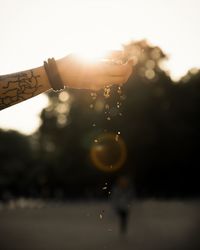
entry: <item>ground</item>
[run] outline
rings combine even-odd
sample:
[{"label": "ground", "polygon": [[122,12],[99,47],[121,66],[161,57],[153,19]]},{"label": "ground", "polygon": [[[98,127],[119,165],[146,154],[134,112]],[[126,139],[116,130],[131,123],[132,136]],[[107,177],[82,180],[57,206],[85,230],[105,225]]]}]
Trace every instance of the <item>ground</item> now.
[{"label": "ground", "polygon": [[200,250],[200,216],[199,214],[200,202],[196,201],[159,201],[147,200],[141,201],[133,202],[129,221],[129,228],[126,235],[120,235],[118,227],[117,219],[108,202],[86,202],[47,203],[45,207],[37,208],[15,208],[9,209],[1,206],[0,213],[0,250],[98,250],[148,250],[152,249],[157,250]]}]

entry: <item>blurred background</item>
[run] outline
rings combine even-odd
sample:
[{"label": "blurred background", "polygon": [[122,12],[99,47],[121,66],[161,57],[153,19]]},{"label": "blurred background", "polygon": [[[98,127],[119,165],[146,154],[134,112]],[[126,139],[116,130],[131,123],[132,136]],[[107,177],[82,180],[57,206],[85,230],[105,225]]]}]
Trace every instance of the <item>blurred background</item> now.
[{"label": "blurred background", "polygon": [[[2,35],[0,53],[0,75],[41,65],[43,60],[53,55],[58,57],[75,51],[89,55],[108,49],[120,48],[125,50],[128,56],[134,59],[132,75],[125,86],[108,88],[98,92],[67,89],[59,93],[51,91],[0,112],[0,249],[125,249],[199,249],[200,245],[198,236],[200,228],[199,205],[200,187],[199,183],[200,97],[200,55],[199,6],[199,1],[155,1],[88,1],[8,1],[0,0],[2,11],[0,24]],[[126,234],[120,233],[118,219],[112,204],[112,194],[119,176],[128,176],[131,197],[128,203],[128,228]]]}]

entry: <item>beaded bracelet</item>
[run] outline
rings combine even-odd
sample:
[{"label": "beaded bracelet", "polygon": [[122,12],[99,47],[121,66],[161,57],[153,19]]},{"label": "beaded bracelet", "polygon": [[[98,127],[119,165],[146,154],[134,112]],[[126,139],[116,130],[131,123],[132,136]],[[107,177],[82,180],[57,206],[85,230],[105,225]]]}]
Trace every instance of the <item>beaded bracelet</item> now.
[{"label": "beaded bracelet", "polygon": [[55,92],[60,91],[64,89],[65,87],[58,71],[58,70],[55,59],[53,58],[49,58],[47,62],[45,60],[44,63],[44,68],[46,72],[47,76],[51,86]]}]

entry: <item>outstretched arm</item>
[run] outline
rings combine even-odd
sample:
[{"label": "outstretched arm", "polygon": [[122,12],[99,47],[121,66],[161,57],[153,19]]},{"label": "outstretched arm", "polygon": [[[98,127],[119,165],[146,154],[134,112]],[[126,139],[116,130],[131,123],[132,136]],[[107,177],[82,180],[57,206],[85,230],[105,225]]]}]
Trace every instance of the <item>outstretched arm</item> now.
[{"label": "outstretched arm", "polygon": [[[89,89],[98,90],[109,84],[121,84],[125,83],[128,79],[132,71],[132,61],[120,65],[114,64],[109,64],[103,61],[99,61],[94,63],[84,62],[80,60],[77,56],[72,54],[68,56],[58,60],[56,62],[59,74],[65,86],[72,88]],[[36,68],[11,74],[0,76],[0,110],[1,110],[10,106],[28,99],[46,91],[52,88],[50,84],[45,70],[43,66]]]},{"label": "outstretched arm", "polygon": [[0,76],[0,110],[1,110],[15,104],[28,99],[46,91],[51,88],[50,87],[49,82],[44,69],[43,67],[33,69],[29,70],[11,74]]}]

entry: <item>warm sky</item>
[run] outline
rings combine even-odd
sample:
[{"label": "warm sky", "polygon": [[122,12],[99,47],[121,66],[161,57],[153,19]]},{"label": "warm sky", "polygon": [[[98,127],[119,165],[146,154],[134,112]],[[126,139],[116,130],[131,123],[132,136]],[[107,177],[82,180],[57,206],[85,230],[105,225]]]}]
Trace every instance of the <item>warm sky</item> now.
[{"label": "warm sky", "polygon": [[[200,67],[200,17],[199,13],[200,9],[200,0],[194,0],[97,0],[0,0],[0,28],[1,34],[0,45],[0,75],[39,66],[49,57],[53,57],[58,58],[66,55],[71,52],[81,52],[94,53],[107,49],[114,49],[119,48],[121,43],[145,38],[153,44],[161,47],[169,56],[169,60],[165,67],[170,70],[172,78],[177,79],[186,73],[189,68],[196,67]],[[15,129],[27,134],[29,134],[36,130],[40,122],[38,116],[41,110],[48,102],[43,94],[31,100],[7,109],[0,112],[0,128],[11,129]]]}]

